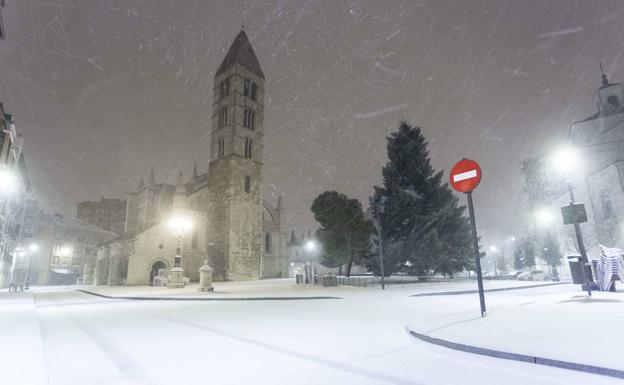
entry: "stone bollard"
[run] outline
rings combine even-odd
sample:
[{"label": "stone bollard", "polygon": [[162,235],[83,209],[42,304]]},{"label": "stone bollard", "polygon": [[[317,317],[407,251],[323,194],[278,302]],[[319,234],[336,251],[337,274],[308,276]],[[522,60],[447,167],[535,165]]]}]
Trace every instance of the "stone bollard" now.
[{"label": "stone bollard", "polygon": [[200,283],[197,291],[204,292],[210,292],[214,290],[212,286],[212,281],[213,269],[208,265],[208,261],[206,259],[203,266],[199,270],[200,279]]}]

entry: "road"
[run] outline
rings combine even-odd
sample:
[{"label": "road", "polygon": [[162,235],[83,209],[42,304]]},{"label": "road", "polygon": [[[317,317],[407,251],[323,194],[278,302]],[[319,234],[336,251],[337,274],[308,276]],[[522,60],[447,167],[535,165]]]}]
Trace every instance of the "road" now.
[{"label": "road", "polygon": [[[88,385],[93,384],[321,384],[425,384],[429,385],[474,384],[550,384],[622,384],[614,379],[571,371],[468,354],[424,343],[409,336],[406,331],[407,324],[420,325],[425,329],[478,317],[478,303],[475,295],[432,297],[409,297],[409,288],[386,291],[344,290],[344,299],[322,300],[197,302],[177,301],[133,301],[104,299],[66,288],[52,289],[40,288],[34,294],[0,295],[0,369],[0,384]],[[520,306],[532,298],[562,289],[556,286],[487,294],[490,312],[504,306]]]}]

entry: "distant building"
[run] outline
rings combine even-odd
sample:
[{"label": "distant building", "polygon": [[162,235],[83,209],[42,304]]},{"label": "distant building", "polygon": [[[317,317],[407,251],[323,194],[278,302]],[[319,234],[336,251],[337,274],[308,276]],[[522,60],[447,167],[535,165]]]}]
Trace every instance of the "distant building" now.
[{"label": "distant building", "polygon": [[2,8],[4,8],[5,4],[5,0],[0,0],[0,40],[6,39],[5,38],[5,32],[2,15]]},{"label": "distant building", "polygon": [[7,287],[13,276],[15,266],[19,263],[16,251],[22,241],[23,235],[23,226],[26,212],[24,204],[30,199],[31,191],[31,185],[22,149],[23,139],[17,130],[13,116],[6,112],[2,103],[0,103],[0,287]]},{"label": "distant building", "polygon": [[146,184],[142,178],[135,192],[129,194],[127,203],[124,238],[99,247],[93,283],[140,285],[150,284],[159,269],[172,269],[176,252],[176,240],[167,223],[168,218],[175,213],[192,218],[193,228],[184,241],[182,264],[185,274],[191,281],[198,281],[198,271],[206,259],[214,269],[214,280],[246,280],[288,276],[287,238],[282,229],[284,210],[280,198],[274,205],[263,199],[262,186],[265,77],[246,33],[242,30],[236,37],[215,74],[213,88],[213,102],[210,159],[207,171],[200,173],[195,166],[191,178],[184,180],[181,174],[175,185],[156,181],[153,169]]},{"label": "distant building", "polygon": [[[597,259],[600,253],[598,245],[603,244],[610,247],[624,248],[624,84],[609,82],[603,73],[602,85],[595,93],[597,112],[593,115],[572,125],[570,131],[569,144],[579,150],[579,168],[570,175],[576,202],[584,203],[589,221],[580,225],[585,245],[590,259]],[[540,207],[549,207],[555,218],[555,225],[547,231],[558,237],[563,255],[578,254],[575,233],[572,225],[562,225],[560,207],[569,204],[570,199],[564,176],[549,168],[546,156],[524,160],[523,167],[531,211]],[[563,262],[562,272],[567,275],[567,263]],[[545,233],[547,230],[535,228],[536,232]]]},{"label": "distant building", "polygon": [[124,233],[124,228],[126,213],[126,201],[118,199],[106,199],[102,197],[99,201],[85,201],[77,204],[77,219],[81,220],[85,222],[116,233],[120,235]]},{"label": "distant building", "polygon": [[54,215],[46,215],[42,220],[37,233],[34,238],[39,247],[38,251],[34,253],[31,277],[31,283],[39,285],[47,285],[72,284],[84,282],[91,282],[93,279],[95,259],[98,245],[108,242],[119,236],[115,233],[76,219],[66,218],[59,214]]}]

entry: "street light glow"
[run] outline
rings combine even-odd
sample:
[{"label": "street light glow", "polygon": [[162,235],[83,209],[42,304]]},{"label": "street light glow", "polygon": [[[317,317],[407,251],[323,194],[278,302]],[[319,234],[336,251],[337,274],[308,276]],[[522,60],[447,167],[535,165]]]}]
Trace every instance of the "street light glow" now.
[{"label": "street light glow", "polygon": [[5,168],[0,168],[0,192],[12,192],[16,187],[17,180],[16,179],[15,174],[11,171]]},{"label": "street light glow", "polygon": [[565,146],[558,149],[552,156],[552,162],[555,168],[564,172],[569,172],[577,167],[579,163],[579,153],[574,147]]},{"label": "street light glow", "polygon": [[192,221],[189,217],[181,215],[175,215],[170,217],[168,223],[169,226],[172,231],[177,234],[184,234],[188,233],[191,229],[193,225]]},{"label": "street light glow", "polygon": [[31,244],[28,246],[28,250],[32,252],[35,252],[39,250],[39,246],[36,244]]},{"label": "street light glow", "polygon": [[491,245],[489,248],[489,250],[492,254],[493,253],[497,252],[497,247],[495,245]]},{"label": "street light glow", "polygon": [[316,247],[316,242],[312,241],[314,240],[311,240],[307,241],[304,247],[305,247],[306,251],[310,252],[315,251],[317,246]]},{"label": "street light glow", "polygon": [[549,225],[553,222],[554,218],[551,212],[548,208],[539,208],[535,213],[535,217],[538,223],[543,226],[547,226]]}]

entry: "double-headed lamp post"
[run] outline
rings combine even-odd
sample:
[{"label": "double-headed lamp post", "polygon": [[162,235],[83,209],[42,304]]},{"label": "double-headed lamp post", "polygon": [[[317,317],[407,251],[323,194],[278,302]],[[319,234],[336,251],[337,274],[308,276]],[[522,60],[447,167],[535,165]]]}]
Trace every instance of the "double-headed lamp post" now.
[{"label": "double-headed lamp post", "polygon": [[184,238],[188,235],[193,226],[192,220],[187,216],[180,214],[175,214],[169,218],[168,225],[176,239],[176,254],[174,257],[174,265],[170,272],[170,278],[167,287],[170,288],[175,288],[184,287],[183,277],[184,273],[181,262],[182,256],[182,247]]}]

